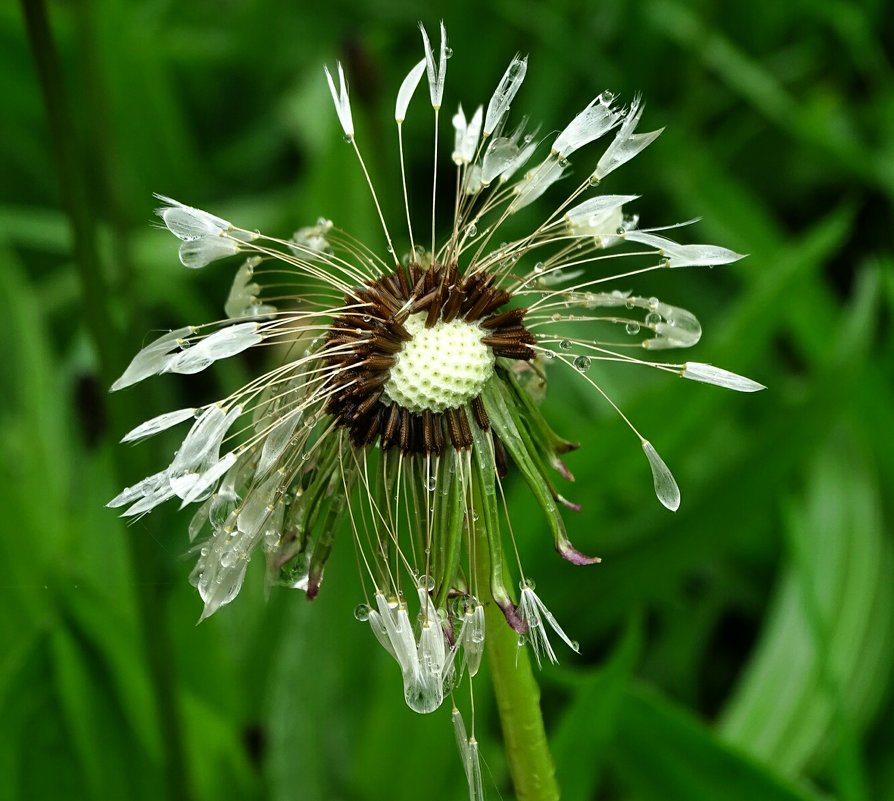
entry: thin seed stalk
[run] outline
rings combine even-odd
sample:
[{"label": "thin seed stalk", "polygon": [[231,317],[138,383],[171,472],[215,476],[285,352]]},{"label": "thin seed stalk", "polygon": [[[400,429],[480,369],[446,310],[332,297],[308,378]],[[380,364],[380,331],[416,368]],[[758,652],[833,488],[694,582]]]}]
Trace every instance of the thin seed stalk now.
[{"label": "thin seed stalk", "polygon": [[[485,643],[489,669],[496,697],[509,767],[518,801],[558,801],[560,793],[540,707],[540,690],[534,675],[527,648],[519,648],[517,635],[507,624],[498,606],[493,601],[485,603],[486,633]],[[485,546],[477,549],[476,571],[479,585],[482,589],[490,585],[490,558]]]}]

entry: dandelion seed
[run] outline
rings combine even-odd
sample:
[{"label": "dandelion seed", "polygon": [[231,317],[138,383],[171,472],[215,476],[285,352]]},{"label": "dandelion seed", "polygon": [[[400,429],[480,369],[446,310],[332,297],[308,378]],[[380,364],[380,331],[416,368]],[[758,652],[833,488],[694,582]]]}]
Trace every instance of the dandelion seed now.
[{"label": "dandelion seed", "polygon": [[[281,240],[164,197],[159,216],[181,243],[181,262],[196,269],[236,253],[243,255],[224,305],[227,320],[165,333],[140,350],[111,389],[119,390],[162,372],[190,374],[259,347],[274,346],[278,355],[271,368],[215,404],[160,414],[124,435],[126,441],[141,440],[195,417],[169,467],[121,491],[109,504],[127,516],[142,515],[171,498],[199,506],[188,527],[200,555],[191,577],[203,603],[204,619],[236,598],[253,555],[261,553],[269,584],[298,590],[312,600],[322,589],[327,561],[343,529],[352,541],[364,578],[356,614],[400,667],[406,704],[422,714],[438,708],[460,680],[477,674],[485,647],[484,606],[493,603],[540,660],[556,661],[551,636],[578,650],[526,580],[516,594],[506,575],[524,576],[522,564],[504,568],[504,545],[514,546],[500,482],[512,470],[528,485],[559,555],[577,566],[598,562],[571,544],[561,509],[581,508],[558,492],[555,475],[573,480],[563,459],[576,445],[553,430],[540,407],[549,373],[564,368],[609,405],[639,441],[649,464],[658,501],[669,509],[679,508],[680,492],[667,465],[602,387],[602,371],[632,363],[742,392],[762,388],[749,379],[703,363],[668,364],[635,358],[632,348],[654,351],[695,346],[703,331],[694,313],[655,297],[633,295],[624,284],[634,272],[644,281],[651,270],[732,263],[742,256],[716,245],[682,245],[646,229],[624,211],[639,196],[598,194],[595,184],[641,151],[660,133],[635,134],[643,109],[637,98],[626,112],[605,91],[563,127],[547,153],[519,176],[540,145],[526,117],[511,123],[511,107],[526,74],[527,59],[515,56],[487,105],[467,118],[461,107],[453,119],[452,159],[457,168],[453,217],[439,242],[432,197],[432,244],[426,249],[413,236],[414,215],[403,168],[402,125],[424,71],[436,120],[443,96],[449,48],[443,23],[437,52],[422,28],[423,55],[399,85],[395,107],[409,253],[402,262],[357,141],[344,71],[324,72],[336,112],[385,235],[385,242],[360,242],[342,227],[324,218]],[[472,796],[482,797],[477,742],[462,729],[458,741]],[[551,213],[531,213],[535,224],[512,239],[502,231],[507,218],[552,195]],[[613,130],[614,137],[575,184],[569,158]],[[478,564],[494,565],[488,576],[477,575]]]},{"label": "dandelion seed", "polygon": [[478,744],[474,736],[469,737],[460,710],[454,708],[452,712],[452,719],[456,741],[469,789],[469,801],[483,801],[484,798]]},{"label": "dandelion seed", "polygon": [[160,374],[168,362],[171,353],[180,347],[187,337],[195,333],[195,329],[191,327],[185,327],[166,333],[139,351],[130,363],[125,371],[111,386],[111,391],[117,391],[137,383],[153,375]]},{"label": "dandelion seed", "polygon": [[461,104],[457,113],[453,118],[452,122],[455,130],[455,143],[452,158],[456,165],[469,164],[474,159],[481,133],[482,119],[482,106],[477,108],[471,119],[467,122]]},{"label": "dandelion seed", "polygon": [[435,110],[440,109],[442,101],[446,75],[446,65],[448,53],[446,29],[442,20],[440,24],[440,46],[438,59],[436,63],[427,32],[420,22],[419,26],[423,40],[426,68],[429,83],[431,103]]},{"label": "dandelion seed", "polygon": [[741,392],[753,392],[765,389],[764,385],[732,372],[706,364],[694,362],[687,362],[683,367],[682,377],[700,382],[712,384]]},{"label": "dandelion seed", "polygon": [[271,304],[260,303],[257,297],[261,290],[260,284],[252,281],[255,268],[261,263],[260,257],[253,257],[246,260],[236,273],[228,298],[224,305],[224,309],[228,318],[233,319],[268,316],[276,313],[277,309]]},{"label": "dandelion seed", "polygon": [[313,261],[323,260],[322,255],[331,251],[327,236],[333,227],[332,221],[320,217],[316,225],[302,227],[293,234],[288,243],[290,249],[297,257]]},{"label": "dandelion seed", "polygon": [[163,414],[146,421],[130,431],[122,438],[120,442],[134,442],[154,435],[195,416],[195,408],[186,408]]},{"label": "dandelion seed", "polygon": [[232,451],[200,473],[197,473],[194,481],[182,497],[181,509],[190,504],[205,499],[222,478],[226,475],[236,462],[236,456]]},{"label": "dandelion seed", "polygon": [[216,361],[234,356],[263,341],[263,336],[260,332],[258,324],[249,322],[233,325],[219,330],[202,339],[193,346],[168,359],[162,371],[183,374],[192,374],[202,371]]},{"label": "dandelion seed", "polygon": [[524,79],[527,69],[527,58],[516,55],[513,59],[489,102],[484,124],[484,134],[486,138],[499,128],[509,111],[510,106]]},{"label": "dandelion seed", "polygon": [[328,67],[324,67],[324,71],[335,108],[346,138],[351,141],[354,137],[354,128],[347,86],[342,65],[338,62],[337,67],[339,86],[337,90]]},{"label": "dandelion seed", "polygon": [[660,254],[667,258],[667,267],[708,266],[725,265],[742,259],[744,256],[726,248],[709,245],[681,245],[668,239],[644,231],[632,231],[625,234],[626,239],[657,248]]},{"label": "dandelion seed", "polygon": [[191,241],[209,237],[219,236],[233,229],[232,224],[221,218],[204,211],[187,206],[163,195],[156,194],[155,197],[168,205],[156,210],[156,214],[163,220],[167,228],[179,238],[184,241]]},{"label": "dandelion seed", "polygon": [[509,213],[514,213],[538,199],[557,181],[562,177],[567,166],[557,159],[550,157],[535,168],[527,173],[522,180],[514,189],[516,196],[508,208]]},{"label": "dandelion seed", "polygon": [[633,132],[643,112],[643,107],[639,98],[635,98],[612,142],[601,157],[592,175],[592,179],[598,183],[609,174],[633,158],[655,140],[662,133],[663,129],[641,134],[634,134]]},{"label": "dandelion seed", "polygon": [[569,210],[565,215],[570,233],[577,236],[594,238],[600,247],[609,247],[618,241],[617,231],[624,223],[622,207],[638,199],[638,195],[602,195],[586,200]]},{"label": "dandelion seed", "polygon": [[551,613],[536,594],[532,582],[524,581],[521,586],[519,612],[520,617],[527,627],[527,632],[526,636],[531,645],[536,660],[539,666],[543,657],[547,657],[551,663],[558,663],[557,658],[545,629],[544,622],[557,634],[564,643],[575,652],[579,652],[579,646],[569,638]]},{"label": "dandelion seed", "polygon": [[581,112],[574,119],[559,135],[552,146],[552,151],[563,159],[568,158],[571,154],[585,145],[601,137],[619,123],[623,118],[621,113],[612,106],[615,97],[611,94],[606,92],[598,96]]},{"label": "dandelion seed", "polygon": [[672,511],[676,511],[679,507],[681,498],[678,486],[672,474],[651,443],[643,440],[642,446],[652,471],[656,496],[663,505]]},{"label": "dandelion seed", "polygon": [[187,267],[194,269],[202,268],[215,261],[237,254],[240,248],[238,243],[231,239],[222,238],[218,235],[206,236],[183,242],[179,249],[179,257],[182,264]]},{"label": "dandelion seed", "polygon": [[398,92],[395,109],[395,121],[399,124],[405,120],[409,104],[422,76],[426,71],[426,59],[422,59],[412,68],[404,80]]}]

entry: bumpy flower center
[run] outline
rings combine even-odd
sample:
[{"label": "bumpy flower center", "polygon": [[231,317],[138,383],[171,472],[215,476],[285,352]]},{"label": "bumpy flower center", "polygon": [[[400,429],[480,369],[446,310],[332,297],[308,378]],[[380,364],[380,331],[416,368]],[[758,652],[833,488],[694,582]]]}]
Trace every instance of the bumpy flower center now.
[{"label": "bumpy flower center", "polygon": [[439,320],[431,327],[426,327],[426,314],[421,312],[410,316],[402,325],[413,338],[405,343],[390,371],[389,379],[384,386],[384,394],[392,401],[414,413],[421,413],[425,411],[440,412],[465,405],[478,395],[493,372],[495,358],[491,349],[481,341],[488,334],[477,324],[458,319],[447,322]]}]

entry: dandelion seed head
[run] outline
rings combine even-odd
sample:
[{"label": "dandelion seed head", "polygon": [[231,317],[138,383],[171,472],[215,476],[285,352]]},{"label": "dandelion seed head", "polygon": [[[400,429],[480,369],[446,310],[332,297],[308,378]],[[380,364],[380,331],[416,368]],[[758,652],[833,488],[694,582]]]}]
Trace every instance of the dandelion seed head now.
[{"label": "dandelion seed head", "polygon": [[[345,69],[324,72],[339,124],[382,229],[382,237],[360,242],[338,220],[319,219],[280,239],[162,196],[158,215],[179,241],[179,260],[187,267],[221,269],[236,255],[222,320],[163,333],[141,349],[111,388],[118,391],[160,373],[193,374],[260,347],[270,368],[215,403],[160,414],[130,430],[124,441],[170,436],[178,425],[192,421],[169,466],[125,489],[108,504],[129,516],[143,515],[171,498],[198,507],[188,527],[198,558],[190,578],[202,601],[204,619],[236,598],[253,557],[264,559],[268,585],[298,590],[312,600],[322,589],[328,557],[346,532],[357,554],[363,584],[354,613],[399,666],[407,705],[423,714],[438,708],[462,678],[476,676],[485,650],[485,606],[493,603],[540,661],[556,662],[555,638],[578,650],[526,578],[515,591],[508,575],[524,576],[522,561],[504,569],[506,553],[517,553],[501,481],[512,471],[534,496],[557,553],[576,566],[599,562],[572,546],[561,510],[582,508],[557,490],[556,478],[573,480],[563,456],[577,446],[553,430],[542,407],[550,372],[563,369],[602,399],[641,443],[659,503],[674,511],[681,495],[669,467],[602,386],[608,370],[635,365],[746,393],[763,387],[741,375],[695,361],[676,364],[631,355],[696,347],[703,333],[696,315],[673,300],[632,294],[627,279],[660,269],[731,264],[742,256],[718,245],[675,243],[664,229],[643,229],[631,210],[639,195],[599,193],[601,181],[653,142],[660,132],[635,133],[645,107],[636,97],[626,109],[611,91],[601,92],[563,127],[547,122],[557,136],[538,139],[540,127],[513,110],[528,69],[527,57],[514,56],[486,105],[457,107],[451,142],[437,144],[457,172],[448,199],[436,178],[443,164],[435,152],[431,204],[412,197],[404,166],[403,121],[417,110],[439,120],[450,52],[443,23],[436,48],[421,27],[422,52],[396,91],[395,117],[403,196],[383,204],[355,130]],[[481,791],[476,742],[455,717],[458,741],[473,795]],[[425,74],[431,105],[411,101]],[[392,220],[383,211],[402,201],[404,214]],[[421,245],[415,225],[433,237]],[[480,563],[493,565],[490,575],[479,575]],[[504,233],[512,216],[516,239]]]}]

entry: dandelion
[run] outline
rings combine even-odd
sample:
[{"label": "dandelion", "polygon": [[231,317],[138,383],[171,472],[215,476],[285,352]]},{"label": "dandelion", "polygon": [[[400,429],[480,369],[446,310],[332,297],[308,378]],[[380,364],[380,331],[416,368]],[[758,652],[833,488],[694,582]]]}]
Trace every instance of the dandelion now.
[{"label": "dandelion", "polygon": [[[342,529],[349,533],[361,567],[363,601],[354,612],[400,667],[406,703],[420,714],[436,710],[464,678],[477,674],[486,640],[485,607],[496,607],[537,659],[557,660],[550,636],[578,649],[524,577],[517,596],[510,575],[526,576],[514,542],[501,482],[511,471],[520,476],[538,502],[558,554],[577,566],[599,562],[572,545],[560,507],[578,508],[559,493],[554,475],[570,479],[562,456],[577,447],[554,431],[538,407],[549,371],[567,369],[603,398],[640,443],[660,502],[674,511],[681,501],[677,483],[653,445],[617,407],[599,383],[599,364],[629,364],[747,393],[763,387],[742,376],[699,362],[672,363],[636,356],[636,352],[691,347],[702,331],[693,313],[653,297],[636,296],[622,286],[631,276],[680,267],[729,264],[742,256],[722,247],[677,243],[641,225],[629,210],[639,196],[597,193],[598,183],[656,139],[660,131],[635,133],[644,108],[638,98],[625,108],[609,91],[599,94],[555,136],[540,138],[525,118],[510,124],[510,107],[523,85],[528,58],[514,57],[491,97],[469,116],[458,106],[449,155],[456,168],[455,194],[439,215],[437,186],[438,124],[450,51],[442,24],[438,50],[422,28],[423,54],[398,89],[395,113],[400,161],[408,252],[400,259],[355,134],[348,81],[341,66],[325,73],[337,117],[379,217],[384,240],[364,243],[324,218],[286,238],[271,237],[161,196],[160,220],[181,240],[180,260],[193,269],[236,255],[242,256],[224,306],[226,319],[167,332],[143,348],[112,387],[116,391],[163,372],[191,374],[252,348],[266,347],[274,367],[219,401],[156,416],[123,436],[128,443],[191,422],[169,467],[122,491],[110,504],[132,518],[176,497],[182,506],[198,504],[188,530],[199,556],[191,577],[204,604],[202,619],[236,598],[253,555],[263,557],[269,584],[299,589],[312,599],[321,591],[327,560]],[[432,197],[420,204],[433,234],[430,248],[419,245],[412,224],[420,216],[405,181],[402,126],[424,74],[435,124]],[[482,797],[478,745],[454,706],[454,725],[472,797]],[[532,223],[523,236],[503,241],[503,224],[546,194],[558,196],[547,216],[528,211]],[[570,181],[570,161],[613,132],[612,138],[582,182]]]}]

